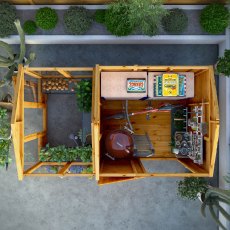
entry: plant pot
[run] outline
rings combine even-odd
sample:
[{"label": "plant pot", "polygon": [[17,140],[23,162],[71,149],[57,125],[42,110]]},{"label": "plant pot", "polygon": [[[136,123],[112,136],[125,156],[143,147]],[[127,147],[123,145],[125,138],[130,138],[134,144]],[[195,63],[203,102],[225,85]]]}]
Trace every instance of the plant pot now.
[{"label": "plant pot", "polygon": [[[22,63],[24,67],[28,67],[30,65],[25,65],[25,64],[27,60],[27,59],[25,56],[22,62]],[[18,72],[18,67],[15,67],[14,72],[14,74],[17,74]],[[12,68],[10,66],[9,65],[8,69]],[[13,55],[16,56],[16,54]]]},{"label": "plant pot", "polygon": [[201,192],[197,193],[197,197],[200,201],[202,204],[205,198],[205,193],[199,193]]}]

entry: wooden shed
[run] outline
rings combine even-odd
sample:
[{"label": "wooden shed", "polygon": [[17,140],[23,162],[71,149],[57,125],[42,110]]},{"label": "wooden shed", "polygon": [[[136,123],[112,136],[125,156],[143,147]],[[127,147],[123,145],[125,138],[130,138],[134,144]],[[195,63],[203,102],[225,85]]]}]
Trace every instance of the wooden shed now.
[{"label": "wooden shed", "polygon": [[[15,79],[15,86],[14,105],[12,117],[12,128],[14,148],[19,181],[25,176],[92,176],[94,175],[99,184],[104,184],[148,177],[213,177],[219,134],[219,109],[213,67],[211,66],[104,66],[96,65],[95,68],[30,68],[19,67],[18,75]],[[120,92],[118,92],[117,98],[106,98],[103,91],[104,87],[102,80],[102,76],[106,73],[114,79],[133,74],[134,73],[146,73],[146,80],[149,84],[152,73],[175,73],[192,74],[194,78],[193,95],[189,97],[176,100],[173,98],[156,98],[148,92],[143,98],[131,96],[127,95],[129,103],[128,108],[130,113],[138,111],[143,111],[150,105],[156,109],[162,103],[167,103],[173,105],[182,104],[190,109],[196,106],[202,106],[203,122],[206,123],[206,130],[203,140],[203,161],[201,165],[188,158],[179,158],[175,156],[170,145],[171,141],[171,112],[158,111],[151,113],[148,120],[145,114],[140,113],[140,115],[131,117],[130,121],[136,134],[141,136],[148,132],[149,139],[155,151],[153,155],[149,157],[136,157],[113,160],[105,156],[105,140],[106,134],[113,130],[120,130],[126,120],[107,119],[107,117],[118,113],[124,110],[124,103],[126,96],[122,97]],[[73,79],[92,78],[93,87],[92,92],[92,162],[88,163],[76,162],[64,162],[60,163],[52,162],[35,162],[35,164],[25,169],[24,164],[24,143],[33,140],[38,139],[38,150],[45,146],[46,142],[47,117],[47,110],[46,95],[42,94],[41,83],[43,78],[61,77],[59,75],[68,79]],[[24,135],[24,108],[41,108],[43,111],[43,132],[35,133],[28,136]],[[29,79],[36,79],[37,101],[31,102],[24,101],[24,91],[25,85],[33,85],[33,80]],[[74,165],[86,165],[93,165],[93,173],[87,174],[67,173],[70,167]],[[172,172],[167,170],[164,166],[165,162],[170,162],[180,164],[185,170],[182,172]],[[36,173],[37,169],[47,165],[55,165],[60,167],[57,173]],[[149,171],[145,166],[145,161],[160,162],[161,166],[160,172],[154,171]],[[89,72],[91,74],[82,76],[76,73],[78,73]]]}]

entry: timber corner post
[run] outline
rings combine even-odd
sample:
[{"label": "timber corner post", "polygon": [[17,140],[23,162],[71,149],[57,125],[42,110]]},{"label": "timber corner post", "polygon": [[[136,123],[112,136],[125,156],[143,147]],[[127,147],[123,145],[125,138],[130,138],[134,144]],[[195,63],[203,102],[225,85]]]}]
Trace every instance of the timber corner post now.
[{"label": "timber corner post", "polygon": [[20,64],[18,67],[18,72],[16,80],[16,83],[14,91],[13,103],[13,107],[11,120],[12,138],[13,143],[14,147],[15,157],[17,170],[18,174],[18,178],[20,181],[23,180],[24,155],[24,70],[22,65]]}]

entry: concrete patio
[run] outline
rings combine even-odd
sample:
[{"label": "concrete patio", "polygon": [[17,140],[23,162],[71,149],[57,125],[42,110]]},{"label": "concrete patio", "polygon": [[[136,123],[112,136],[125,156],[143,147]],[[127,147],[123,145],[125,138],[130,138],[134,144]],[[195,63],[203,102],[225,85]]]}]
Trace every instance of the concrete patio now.
[{"label": "concrete patio", "polygon": [[[14,160],[7,173],[3,168],[0,172],[0,230],[49,230],[53,229],[58,230],[86,230],[90,229],[101,230],[129,229],[136,230],[195,230],[216,230],[217,227],[209,215],[205,218],[201,217],[199,201],[191,201],[183,200],[177,196],[177,182],[180,178],[150,178],[98,187],[95,180],[80,178],[25,178],[21,183],[18,179]],[[95,64],[106,65],[207,65],[214,65],[218,56],[218,45],[213,45],[29,45],[27,51],[35,51],[38,59],[31,65],[40,67],[63,66],[94,66]],[[211,184],[217,184],[218,173],[218,159],[216,163],[215,177],[211,180]],[[28,124],[32,123],[33,116],[38,115],[27,112],[25,118]],[[36,128],[34,126],[26,127],[28,133]]]}]

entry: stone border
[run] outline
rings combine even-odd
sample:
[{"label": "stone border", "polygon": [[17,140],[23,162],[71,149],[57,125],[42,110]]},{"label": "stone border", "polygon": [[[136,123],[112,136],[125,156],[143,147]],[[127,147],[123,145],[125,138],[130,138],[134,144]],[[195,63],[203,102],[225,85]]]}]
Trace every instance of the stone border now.
[{"label": "stone border", "polygon": [[[220,120],[220,126],[219,149],[219,187],[222,188],[230,189],[230,185],[225,182],[223,178],[227,173],[230,173],[230,78],[228,77],[224,77],[220,76],[219,79],[219,98]],[[226,30],[226,40],[223,42],[219,44],[219,55],[222,56],[224,55],[224,50],[226,49],[230,49],[230,28]],[[219,217],[221,222],[225,225],[227,229],[230,229],[230,223],[224,218],[220,215]],[[226,205],[223,205],[227,212],[230,213],[230,207]],[[218,230],[221,230],[220,226]]]},{"label": "stone border", "polygon": [[[167,35],[159,35],[152,37],[141,35],[132,35],[124,37],[118,37],[111,35],[77,35],[79,36],[73,35],[26,35],[26,43],[29,44],[219,44],[225,41],[227,35]],[[1,39],[1,40],[10,44],[19,44],[19,35],[13,35],[8,38]]]},{"label": "stone border", "polygon": [[[72,5],[15,5],[16,9],[21,10],[35,10],[44,7],[48,7],[52,8],[56,10],[63,10],[67,9]],[[179,8],[185,10],[199,10],[203,9],[203,8],[208,5],[163,5],[166,9]],[[109,6],[107,5],[78,5],[77,6],[81,6],[86,8],[87,9],[92,10],[101,9],[105,9]]]}]

